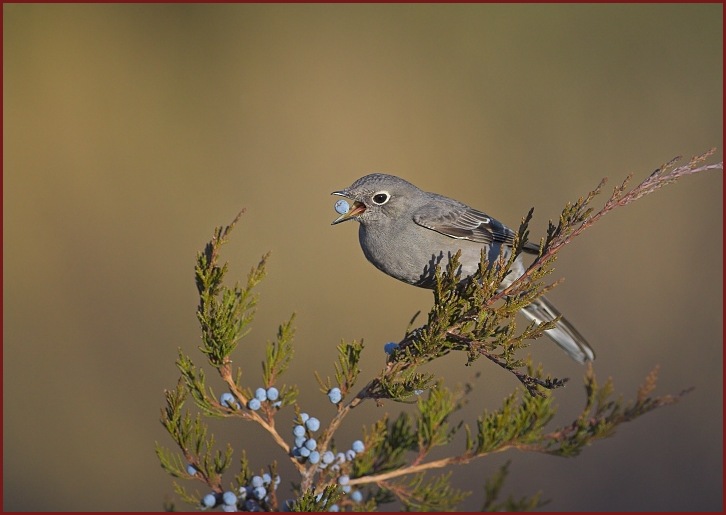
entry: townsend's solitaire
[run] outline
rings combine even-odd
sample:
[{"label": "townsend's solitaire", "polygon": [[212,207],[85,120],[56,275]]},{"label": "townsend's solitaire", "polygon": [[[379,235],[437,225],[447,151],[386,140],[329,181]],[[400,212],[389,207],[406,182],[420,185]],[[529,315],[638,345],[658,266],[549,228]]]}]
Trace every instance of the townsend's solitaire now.
[{"label": "townsend's solitaire", "polygon": [[[515,233],[500,222],[484,213],[448,197],[423,191],[397,176],[375,173],[360,178],[347,188],[331,193],[354,201],[350,210],[334,220],[332,225],[353,219],[359,222],[359,240],[366,258],[381,271],[408,284],[426,288],[434,287],[434,271],[437,264],[444,267],[451,256],[461,249],[460,264],[463,278],[477,272],[483,249],[490,263],[497,261],[501,250],[506,258],[510,255]],[[582,363],[595,357],[592,349],[585,339],[563,316],[553,328],[545,333],[578,362]],[[543,295],[521,310],[529,319],[541,324],[562,315]],[[525,268],[520,255],[501,285],[505,287],[522,274]],[[536,255],[540,247],[527,242],[522,250]]]}]

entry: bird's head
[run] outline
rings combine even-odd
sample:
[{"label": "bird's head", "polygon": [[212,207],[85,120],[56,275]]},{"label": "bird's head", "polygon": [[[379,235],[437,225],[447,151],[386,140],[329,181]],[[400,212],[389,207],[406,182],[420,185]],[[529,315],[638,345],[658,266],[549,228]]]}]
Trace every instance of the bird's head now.
[{"label": "bird's head", "polygon": [[379,173],[375,173],[364,176],[357,180],[350,186],[342,190],[332,192],[331,194],[347,198],[354,201],[351,209],[334,220],[332,225],[351,220],[355,220],[363,224],[374,222],[387,217],[398,220],[416,207],[416,200],[423,192],[412,184],[396,176]]}]

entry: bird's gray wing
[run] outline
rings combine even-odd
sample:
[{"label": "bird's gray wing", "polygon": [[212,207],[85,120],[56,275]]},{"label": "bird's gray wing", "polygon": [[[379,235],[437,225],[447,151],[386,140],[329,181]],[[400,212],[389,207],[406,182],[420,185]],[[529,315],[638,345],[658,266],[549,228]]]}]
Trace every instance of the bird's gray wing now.
[{"label": "bird's gray wing", "polygon": [[[462,203],[446,197],[431,194],[433,199],[417,210],[413,216],[414,223],[453,238],[469,240],[473,242],[485,244],[497,243],[512,246],[516,233],[497,220],[483,212],[472,208]],[[539,250],[538,246],[528,242],[524,247],[524,251],[536,254]]]}]

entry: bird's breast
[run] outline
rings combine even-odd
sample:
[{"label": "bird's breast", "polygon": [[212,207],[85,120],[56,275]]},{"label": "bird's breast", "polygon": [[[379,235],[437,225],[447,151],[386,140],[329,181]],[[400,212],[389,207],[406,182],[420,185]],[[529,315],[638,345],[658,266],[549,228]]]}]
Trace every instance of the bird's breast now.
[{"label": "bird's breast", "polygon": [[436,266],[445,267],[450,259],[458,250],[462,251],[460,260],[462,276],[469,276],[477,270],[482,248],[488,248],[488,246],[464,240],[455,239],[411,223],[409,227],[402,228],[393,226],[387,229],[376,227],[372,228],[361,224],[359,231],[359,240],[365,256],[375,267],[387,274],[406,283],[429,288],[433,286],[433,279]]}]

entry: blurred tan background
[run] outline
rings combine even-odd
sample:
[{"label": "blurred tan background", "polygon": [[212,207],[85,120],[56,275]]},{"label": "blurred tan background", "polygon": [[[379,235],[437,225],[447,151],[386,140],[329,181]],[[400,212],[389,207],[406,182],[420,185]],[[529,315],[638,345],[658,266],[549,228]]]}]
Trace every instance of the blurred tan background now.
[{"label": "blurred tan background", "polygon": [[[400,338],[413,312],[430,308],[431,294],[388,278],[366,262],[358,245],[356,224],[329,226],[335,216],[331,192],[374,170],[400,175],[421,187],[463,200],[514,227],[531,206],[535,206],[534,239],[567,202],[587,193],[604,175],[611,178],[607,190],[633,171],[639,180],[670,158],[720,148],[712,162],[723,159],[722,5],[27,5],[3,4],[3,38],[4,510],[158,510],[173,487],[154,456],[154,441],[171,444],[158,421],[163,389],[175,386],[178,346],[200,363],[193,260],[216,226],[229,223],[242,207],[248,209],[224,253],[234,277],[243,278],[262,253],[273,251],[255,325],[236,355],[250,387],[259,386],[263,344],[294,310],[297,314],[296,359],[284,382],[301,384],[301,407],[326,422],[333,414],[312,373],[330,374],[339,339],[364,338],[363,381],[383,365],[383,343]],[[518,496],[542,491],[550,510],[722,510],[722,268],[722,173],[714,172],[687,178],[610,215],[561,254],[555,276],[567,281],[550,296],[597,349],[595,368],[600,380],[612,376],[619,391],[629,398],[655,364],[661,365],[658,394],[696,387],[681,403],[649,414],[572,460],[513,452],[455,470],[456,482],[475,493],[462,508],[480,508],[483,482],[507,459],[514,460],[505,493]],[[487,361],[465,369],[465,356],[451,356],[431,366],[453,386],[480,371],[474,398],[463,415],[471,422],[482,409],[493,409],[518,383]],[[581,381],[584,370],[547,340],[535,342],[531,352],[551,373],[573,379],[557,396],[560,424],[577,413],[584,399]],[[247,449],[254,469],[283,458],[256,427],[213,422],[219,439]],[[402,407],[389,403],[357,408],[337,437],[342,446],[361,436],[361,425]],[[284,463],[283,493],[295,477]],[[292,418],[289,409],[278,417],[283,428]]]}]

